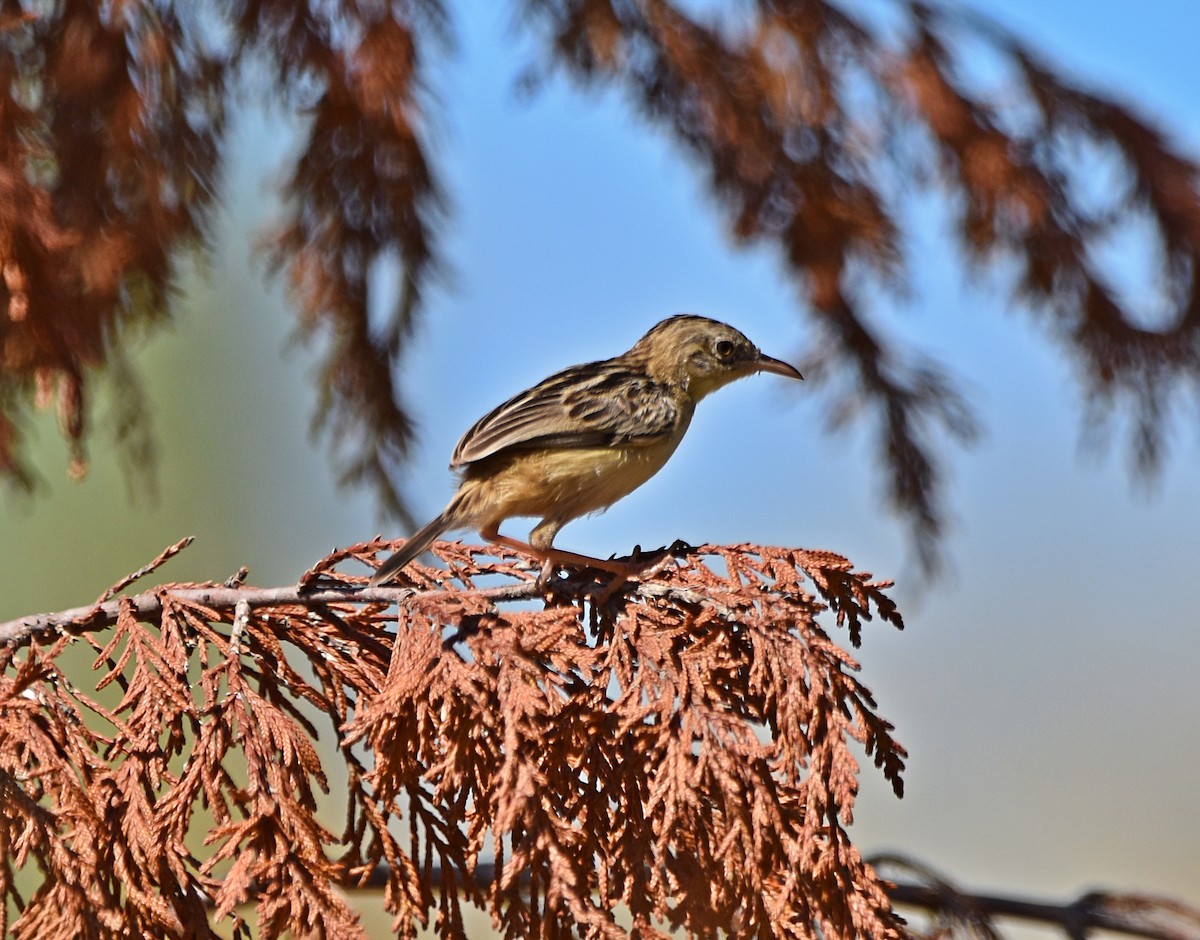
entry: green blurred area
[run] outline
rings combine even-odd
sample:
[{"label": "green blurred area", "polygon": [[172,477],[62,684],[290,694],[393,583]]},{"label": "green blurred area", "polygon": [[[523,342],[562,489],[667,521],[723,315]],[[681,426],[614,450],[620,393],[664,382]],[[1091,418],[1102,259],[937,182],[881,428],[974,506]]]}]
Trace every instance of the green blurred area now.
[{"label": "green blurred area", "polygon": [[263,228],[271,194],[263,180],[283,155],[263,146],[287,136],[262,132],[263,114],[253,114],[233,136],[233,167],[222,210],[215,219],[212,255],[196,252],[180,262],[179,293],[169,324],[126,343],[125,351],[142,380],[151,411],[158,460],[153,472],[124,472],[112,442],[113,412],[110,382],[99,378],[89,445],[90,471],[81,483],[67,480],[69,457],[50,413],[37,414],[29,426],[30,458],[42,477],[41,491],[31,498],[5,493],[0,541],[0,619],[89,602],[115,580],[153,559],[162,549],[189,534],[197,541],[150,580],[224,580],[244,564],[250,567],[250,583],[275,584],[291,582],[331,547],[371,535],[363,527],[371,517],[370,496],[337,489],[327,452],[309,437],[308,423],[314,407],[313,354],[291,338],[294,321],[278,279],[270,280],[252,247]]}]

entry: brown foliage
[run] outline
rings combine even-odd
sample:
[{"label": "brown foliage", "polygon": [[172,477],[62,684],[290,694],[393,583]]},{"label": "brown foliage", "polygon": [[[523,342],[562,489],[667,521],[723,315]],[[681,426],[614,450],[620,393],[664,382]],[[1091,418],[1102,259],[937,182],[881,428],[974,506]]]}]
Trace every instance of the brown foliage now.
[{"label": "brown foliage", "polygon": [[86,407],[85,369],[107,362],[122,321],[151,321],[164,311],[174,249],[200,235],[205,211],[210,207],[223,110],[222,87],[196,35],[168,9],[129,16],[121,29],[111,29],[95,3],[58,3],[53,16],[35,14],[6,21],[0,31],[0,262],[0,472],[24,486],[33,484],[29,470],[20,460],[17,417],[24,396],[36,390],[39,401],[56,405],[62,430],[75,447],[75,470],[82,471]]},{"label": "brown foliage", "polygon": [[[416,98],[420,37],[446,38],[435,2],[406,18],[393,6],[248,0],[227,4],[100,4],[70,0],[0,24],[0,373],[0,474],[28,490],[35,480],[21,453],[20,420],[29,400],[56,404],[63,433],[74,447],[76,472],[83,473],[89,401],[88,369],[119,361],[127,332],[165,315],[176,251],[205,237],[204,219],[214,200],[227,103],[242,61],[252,56],[275,70],[274,81],[290,105],[311,113],[309,136],[283,189],[289,211],[271,249],[277,264],[289,269],[306,334],[326,333],[327,351],[318,424],[348,451],[341,468],[346,481],[372,483],[392,514],[407,518],[391,480],[412,436],[411,421],[397,403],[391,371],[428,279],[438,266],[432,228],[442,208],[438,186],[425,157]],[[371,266],[394,256],[405,266],[401,303],[386,324],[368,325],[367,279]],[[123,369],[121,443],[146,449],[144,436],[132,432],[147,421],[132,372]],[[231,42],[218,50],[205,38],[226,27]]]},{"label": "brown foliage", "polygon": [[[1200,208],[1196,164],[1132,109],[1063,80],[1025,44],[978,15],[900,0],[890,29],[827,0],[756,0],[718,21],[691,15],[671,0],[517,0],[518,21],[547,39],[538,67],[624,88],[650,124],[668,131],[702,169],[737,239],[776,248],[786,273],[806,295],[819,340],[803,372],[838,385],[829,414],[835,428],[867,411],[875,418],[891,504],[909,519],[924,562],[932,568],[943,523],[938,436],[971,439],[975,423],[947,371],[902,349],[865,315],[871,289],[902,289],[907,271],[903,205],[916,183],[938,183],[953,208],[959,245],[977,263],[1000,261],[1013,276],[1014,295],[1075,362],[1093,419],[1127,406],[1135,419],[1135,463],[1146,473],[1157,467],[1172,409],[1195,390],[1200,369]],[[345,481],[373,485],[393,514],[408,518],[392,480],[411,443],[412,420],[397,398],[393,374],[416,313],[442,263],[437,242],[445,204],[429,149],[425,91],[430,54],[453,43],[453,25],[444,0],[381,4],[243,0],[222,4],[98,4],[69,0],[0,21],[0,473],[27,487],[34,478],[21,453],[20,418],[31,401],[56,405],[65,435],[80,449],[87,428],[89,368],[117,361],[128,330],[163,313],[175,249],[200,237],[218,173],[225,104],[239,67],[249,57],[267,63],[268,81],[309,120],[301,153],[283,173],[288,216],[270,244],[273,261],[289,273],[304,332],[326,344],[317,426],[332,436]],[[1105,245],[1138,224],[1153,234],[1164,310],[1155,315],[1121,293],[1102,269]],[[370,317],[369,271],[393,260],[403,266],[402,297],[390,315]],[[1008,71],[1002,88],[982,89],[969,55],[983,44]],[[125,371],[126,432],[144,422],[131,373]],[[1094,169],[1111,168],[1111,191],[1097,192]],[[228,35],[228,45],[211,49],[204,35]]]},{"label": "brown foliage", "polygon": [[[0,679],[0,894],[21,913],[11,927],[14,937],[211,935],[210,918],[232,917],[239,936],[247,930],[234,908],[254,902],[260,934],[362,935],[338,889],[364,883],[386,863],[385,901],[403,937],[434,919],[439,932],[460,936],[463,903],[484,907],[507,936],[624,936],[614,912],[623,907],[640,937],[678,926],[696,936],[900,937],[883,885],[848,838],[858,786],[856,749],[868,754],[899,794],[905,754],[859,679],[852,658],[817,621],[826,618],[858,643],[863,622],[874,617],[902,626],[885,587],[831,553],[756,547],[706,547],[606,595],[584,572],[559,579],[543,595],[529,562],[509,553],[482,567],[475,548],[438,543],[449,570],[413,566],[411,588],[367,588],[334,568],[350,558],[369,560],[381,546],[371,542],[329,557],[292,589],[168,585],[137,596],[103,597],[92,607],[1,624],[3,667]],[[345,766],[345,824],[340,834],[321,822],[316,806],[333,773],[314,746],[319,731]],[[82,641],[95,649],[93,690],[73,686],[60,665],[69,648]],[[34,866],[42,878],[32,897],[17,893],[16,874]],[[473,876],[479,862],[495,862],[495,879],[480,885]]]}]

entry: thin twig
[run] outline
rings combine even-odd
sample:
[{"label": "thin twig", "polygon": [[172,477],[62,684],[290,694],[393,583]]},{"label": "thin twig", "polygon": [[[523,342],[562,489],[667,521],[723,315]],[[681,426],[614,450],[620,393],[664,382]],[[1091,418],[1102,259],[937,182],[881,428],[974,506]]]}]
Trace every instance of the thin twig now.
[{"label": "thin twig", "polygon": [[176,543],[166,548],[154,559],[133,572],[127,575],[110,587],[101,596],[96,603],[103,603],[111,599],[131,584],[153,572],[168,560],[192,544],[195,536],[187,536]]}]

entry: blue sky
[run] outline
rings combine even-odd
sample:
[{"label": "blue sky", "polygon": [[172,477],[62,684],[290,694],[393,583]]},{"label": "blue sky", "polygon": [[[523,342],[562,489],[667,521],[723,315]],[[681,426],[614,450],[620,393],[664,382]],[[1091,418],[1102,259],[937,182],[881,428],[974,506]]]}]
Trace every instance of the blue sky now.
[{"label": "blue sky", "polygon": [[[1172,894],[1200,904],[1200,814],[1194,790],[1200,775],[1200,629],[1189,577],[1200,555],[1200,451],[1195,410],[1181,416],[1162,478],[1149,493],[1130,482],[1121,433],[1100,459],[1081,453],[1078,390],[1067,365],[1024,313],[961,273],[931,211],[913,242],[914,296],[876,311],[889,333],[945,362],[961,380],[987,431],[971,451],[949,451],[950,577],[919,589],[902,527],[884,511],[866,434],[825,435],[823,391],[759,375],[704,401],[680,452],[658,477],[604,515],[568,525],[557,541],[568,549],[605,554],[674,540],[778,543],[833,549],[881,577],[896,577],[909,628],[902,634],[868,628],[861,656],[866,681],[912,754],[906,798],[897,802],[868,765],[854,835],[867,850],[903,850],[972,887],[1057,896],[1099,886]],[[421,425],[409,492],[420,515],[436,513],[453,490],[447,459],[461,432],[492,405],[561,366],[621,352],[659,318],[685,310],[727,319],[777,358],[799,358],[809,338],[793,291],[766,252],[734,252],[695,172],[668,142],[648,131],[615,93],[578,92],[559,80],[525,100],[512,87],[528,47],[507,33],[507,14],[480,0],[461,5],[461,48],[437,67],[439,153],[454,206],[447,242],[454,283],[434,296],[407,361],[402,385]],[[199,539],[163,576],[221,580],[246,563],[258,584],[287,583],[327,551],[380,531],[369,498],[336,490],[325,456],[306,436],[313,395],[311,354],[285,341],[290,316],[281,290],[248,255],[253,232],[270,211],[270,187],[288,143],[279,115],[250,115],[239,127],[218,250],[187,274],[173,327],[145,343],[139,356],[155,399],[163,456],[159,502],[127,502],[120,477],[98,443],[94,472],[82,486],[64,482],[62,450],[48,422],[40,424],[37,450],[50,495],[32,503],[7,499],[0,541],[0,617],[84,602],[186,533]],[[1078,76],[1162,118],[1190,153],[1200,155],[1200,60],[1194,56],[1195,17],[1189,5],[1006,0],[996,15]]]}]

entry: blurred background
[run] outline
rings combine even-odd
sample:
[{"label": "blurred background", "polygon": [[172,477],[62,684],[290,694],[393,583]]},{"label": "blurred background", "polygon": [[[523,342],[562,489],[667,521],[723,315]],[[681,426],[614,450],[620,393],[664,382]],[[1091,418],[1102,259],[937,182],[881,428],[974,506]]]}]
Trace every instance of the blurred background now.
[{"label": "blurred background", "polygon": [[[1092,886],[1166,894],[1200,905],[1200,622],[1192,577],[1200,555],[1200,440],[1195,411],[1177,416],[1163,473],[1152,486],[1134,480],[1119,424],[1109,449],[1084,449],[1078,389],[1069,365],[984,277],[970,277],[944,237],[945,210],[922,202],[913,228],[914,285],[907,302],[881,297],[876,323],[947,365],[962,383],[986,431],[974,448],[950,450],[948,572],[933,583],[922,581],[901,524],[885,513],[872,451],[862,429],[828,436],[821,392],[766,375],[744,381],[705,401],[676,457],[653,481],[602,516],[571,524],[558,539],[563,548],[604,555],[672,542],[760,542],[830,549],[896,584],[908,629],[868,628],[860,655],[865,680],[911,754],[905,798],[897,801],[868,763],[852,833],[865,851],[899,851],[926,863],[968,888],[1063,899]],[[615,92],[582,92],[558,78],[530,97],[516,90],[523,55],[504,6],[465,0],[459,20],[459,48],[438,64],[437,156],[453,203],[446,252],[454,267],[430,299],[404,364],[402,387],[419,422],[419,445],[404,487],[418,516],[436,513],[454,489],[447,458],[462,431],[498,402],[562,366],[624,352],[656,320],[677,312],[697,312],[733,323],[772,356],[798,361],[809,347],[794,293],[769,252],[734,250],[698,176],[668,141],[648,130]],[[0,619],[82,604],[186,534],[197,542],[158,574],[165,580],[222,580],[247,564],[252,584],[287,584],[330,549],[368,538],[383,529],[370,494],[338,489],[325,449],[307,434],[316,394],[313,351],[291,340],[295,321],[279,279],[271,280],[253,246],[275,212],[279,166],[295,143],[296,118],[248,93],[236,111],[213,253],[184,262],[172,323],[137,343],[133,354],[150,394],[160,459],[156,493],[136,492],[96,434],[90,475],[80,484],[66,480],[67,451],[48,415],[35,426],[33,457],[46,485],[33,499],[5,494],[0,542]],[[978,6],[1039,47],[1068,73],[1157,117],[1189,155],[1200,155],[1200,60],[1195,56],[1196,12],[1182,0],[1145,5],[1061,0],[1011,0]],[[112,420],[102,400],[96,422]]]}]

